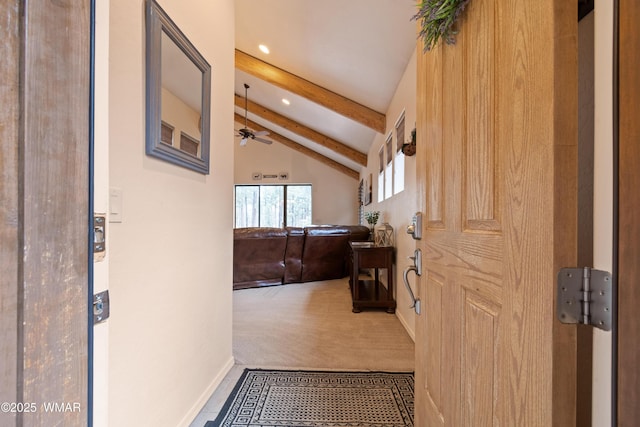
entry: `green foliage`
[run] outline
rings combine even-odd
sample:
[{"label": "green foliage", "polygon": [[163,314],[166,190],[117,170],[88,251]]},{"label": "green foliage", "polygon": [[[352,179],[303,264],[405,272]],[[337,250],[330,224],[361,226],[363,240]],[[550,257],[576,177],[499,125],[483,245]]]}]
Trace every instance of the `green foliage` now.
[{"label": "green foliage", "polygon": [[364,213],[365,218],[367,222],[370,226],[374,226],[378,221],[380,215],[380,211],[369,211]]},{"label": "green foliage", "polygon": [[418,11],[412,18],[412,20],[421,21],[421,30],[418,36],[423,39],[425,52],[431,50],[442,39],[448,44],[454,44],[456,31],[453,28],[453,24],[460,15],[470,0],[421,0],[417,5]]}]

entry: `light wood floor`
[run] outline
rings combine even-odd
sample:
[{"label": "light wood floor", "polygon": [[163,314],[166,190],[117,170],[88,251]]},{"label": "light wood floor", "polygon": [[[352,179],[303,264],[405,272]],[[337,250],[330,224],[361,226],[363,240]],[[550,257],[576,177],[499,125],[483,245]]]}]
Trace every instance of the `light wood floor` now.
[{"label": "light wood floor", "polygon": [[233,352],[236,364],[190,427],[202,427],[207,421],[215,418],[242,372],[244,368],[335,370],[414,371],[414,343],[396,316],[381,310],[364,311],[357,314],[352,313],[348,281],[344,279],[234,291]]}]

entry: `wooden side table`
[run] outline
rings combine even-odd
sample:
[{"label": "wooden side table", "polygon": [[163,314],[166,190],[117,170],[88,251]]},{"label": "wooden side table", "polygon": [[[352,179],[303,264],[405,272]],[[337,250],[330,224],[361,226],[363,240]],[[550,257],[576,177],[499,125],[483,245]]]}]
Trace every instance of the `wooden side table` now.
[{"label": "wooden side table", "polygon": [[[396,306],[393,293],[393,279],[394,247],[390,246],[377,246],[371,242],[350,242],[351,262],[351,269],[350,282],[353,308],[352,310],[355,314],[361,312],[362,308],[386,308],[387,313],[394,313]],[[359,278],[360,269],[368,269],[366,268],[374,269],[374,280],[366,279]],[[386,285],[379,280],[379,269],[386,269]]]}]

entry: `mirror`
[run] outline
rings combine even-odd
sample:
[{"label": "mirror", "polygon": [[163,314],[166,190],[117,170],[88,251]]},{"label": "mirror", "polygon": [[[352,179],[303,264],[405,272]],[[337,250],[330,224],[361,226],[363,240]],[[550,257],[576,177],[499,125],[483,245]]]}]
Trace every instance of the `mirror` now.
[{"label": "mirror", "polygon": [[209,174],[211,67],[155,0],[147,0],[146,20],[146,154],[204,174]]}]

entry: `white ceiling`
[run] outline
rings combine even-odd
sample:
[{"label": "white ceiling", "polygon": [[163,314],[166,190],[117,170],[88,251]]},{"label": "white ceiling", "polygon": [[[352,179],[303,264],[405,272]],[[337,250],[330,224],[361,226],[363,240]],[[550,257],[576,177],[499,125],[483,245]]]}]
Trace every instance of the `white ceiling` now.
[{"label": "white ceiling", "polygon": [[[237,49],[384,114],[415,48],[417,26],[410,19],[415,12],[415,0],[236,0],[236,25],[235,44]],[[328,109],[236,69],[235,93],[244,96],[244,83],[250,84],[249,99],[291,119],[367,154],[376,132]],[[249,119],[318,152],[355,170],[359,170],[359,165],[310,141],[270,124],[249,112]],[[259,44],[266,44],[272,52],[266,55],[258,49]],[[286,106],[281,102],[282,98],[290,99],[292,105]],[[244,117],[244,109],[236,107],[236,112]]]}]

